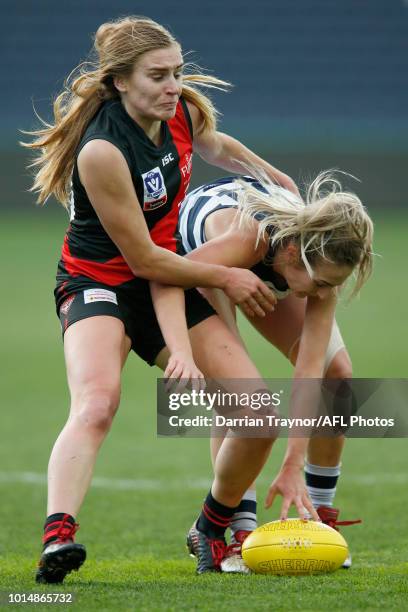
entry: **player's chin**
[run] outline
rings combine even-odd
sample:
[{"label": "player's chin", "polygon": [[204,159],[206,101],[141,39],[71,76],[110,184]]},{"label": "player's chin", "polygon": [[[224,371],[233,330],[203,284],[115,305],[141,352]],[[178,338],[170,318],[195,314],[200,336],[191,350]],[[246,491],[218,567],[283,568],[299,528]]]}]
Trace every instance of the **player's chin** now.
[{"label": "player's chin", "polygon": [[162,106],[162,107],[159,112],[160,116],[160,119],[164,121],[171,119],[175,116],[176,112],[177,105],[175,104],[173,105],[168,105]]}]

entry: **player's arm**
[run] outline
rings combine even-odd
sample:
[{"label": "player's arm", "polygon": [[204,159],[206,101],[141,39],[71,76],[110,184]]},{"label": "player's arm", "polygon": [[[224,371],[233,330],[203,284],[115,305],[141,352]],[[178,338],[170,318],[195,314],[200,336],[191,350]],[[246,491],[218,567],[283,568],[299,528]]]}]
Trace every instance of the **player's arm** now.
[{"label": "player's arm", "polygon": [[[184,292],[178,288],[151,281],[150,285],[154,307],[167,346],[172,354],[176,354],[188,362],[192,358],[192,354],[184,312]],[[186,256],[194,261],[222,264],[228,266],[249,267],[261,258],[265,247],[261,245],[255,251],[256,228],[247,231],[236,228],[225,234],[206,243]],[[170,360],[165,373],[166,376],[170,375],[168,371],[171,364]],[[180,368],[180,362],[178,362],[177,373]]]},{"label": "player's arm", "polygon": [[251,226],[238,227],[238,219],[237,217],[230,229],[226,232],[210,240],[192,251],[185,256],[192,261],[199,262],[215,263],[230,267],[250,268],[263,259],[268,249],[268,240],[260,240],[256,247],[257,233],[257,225],[255,221]]},{"label": "player's arm", "polygon": [[202,130],[202,117],[198,108],[191,103],[187,103],[193,125],[194,137],[194,150],[208,163],[219,167],[229,172],[248,174],[250,167],[256,167],[262,169],[270,179],[274,182],[298,195],[299,191],[293,179],[270,164],[261,158],[237,140],[224,133],[213,130]]},{"label": "player's arm", "polygon": [[204,382],[204,377],[202,373],[197,367],[194,361],[185,315],[185,299],[184,290],[178,287],[169,286],[150,281],[150,290],[155,311],[170,356],[163,376],[171,381],[179,380],[183,382],[177,388],[178,393],[190,380],[193,386],[198,392]]},{"label": "player's arm", "polygon": [[81,181],[104,228],[123,255],[132,271],[136,276],[168,284],[186,287],[202,286],[207,287],[219,287],[227,293],[235,303],[239,303],[248,314],[263,314],[271,309],[270,305],[273,300],[273,294],[257,277],[248,271],[216,265],[211,265],[190,261],[154,244],[151,238],[134,189],[129,169],[124,157],[117,147],[104,140],[92,140],[85,145],[78,157],[78,166]]},{"label": "player's arm", "polygon": [[[185,256],[195,261],[199,261],[251,269],[250,268],[263,259],[268,249],[268,241],[260,241],[256,248],[257,229],[255,223],[253,226],[242,228],[234,227],[225,233],[210,240],[198,248],[189,253]],[[224,292],[214,289],[201,288],[202,293],[236,336],[241,341],[234,315],[233,305]]]},{"label": "player's arm", "polygon": [[[308,297],[305,318],[295,369],[290,409],[291,417],[308,418],[314,415],[314,409],[318,405],[320,397],[320,380],[323,376],[325,357],[333,324],[337,298],[334,289],[333,294],[324,300],[318,298]],[[266,500],[266,507],[270,507],[276,495],[281,494],[283,498],[280,519],[286,519],[291,504],[295,505],[301,518],[305,516],[305,508],[315,520],[320,520],[312,505],[307,493],[302,472],[309,439],[308,437],[297,437],[300,431],[289,437],[285,455],[280,472],[270,487]]]},{"label": "player's arm", "polygon": [[[176,354],[177,362],[176,371],[172,370],[175,379],[181,368],[181,362],[185,361],[189,370],[189,364],[193,358],[184,313],[184,293],[178,288],[151,281],[150,286],[156,314],[167,346],[172,354]],[[262,258],[267,247],[263,244],[254,249],[257,232],[255,227],[247,230],[235,228],[217,238],[213,239],[185,256],[195,261],[222,264],[226,266],[250,267]],[[170,376],[169,370],[174,366],[174,359],[170,359],[164,376]]]},{"label": "player's arm", "polygon": [[333,288],[331,295],[323,299],[316,297],[308,297],[307,302],[305,316],[294,374],[294,378],[322,378],[324,373],[324,365],[326,353],[329,342],[334,320],[337,301],[337,289]]}]

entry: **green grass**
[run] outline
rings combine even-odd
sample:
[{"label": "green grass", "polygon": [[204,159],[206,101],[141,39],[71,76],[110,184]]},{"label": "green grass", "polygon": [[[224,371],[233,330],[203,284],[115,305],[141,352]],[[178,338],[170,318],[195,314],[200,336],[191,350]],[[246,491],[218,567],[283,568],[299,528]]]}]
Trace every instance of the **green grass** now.
[{"label": "green grass", "polygon": [[[2,409],[0,419],[0,591],[73,592],[76,602],[67,608],[75,610],[270,610],[385,609],[408,610],[408,589],[407,440],[349,440],[343,460],[343,472],[336,501],[342,509],[342,518],[363,518],[363,524],[343,530],[355,559],[352,570],[321,577],[194,576],[194,562],[187,557],[184,547],[185,533],[197,513],[211,475],[207,439],[157,439],[155,431],[155,380],[158,373],[132,355],[124,371],[122,406],[99,457],[95,477],[139,480],[140,490],[112,488],[97,480],[81,510],[79,540],[87,545],[89,559],[79,573],[70,575],[59,588],[34,585],[33,573],[40,548],[40,533],[45,511],[46,485],[17,481],[22,472],[44,475],[52,444],[66,417],[68,400],[58,322],[54,312],[52,293],[56,264],[66,220],[40,211],[26,220],[10,217],[3,220],[0,239],[4,252],[1,353]],[[357,301],[340,306],[338,319],[353,358],[356,377],[406,377],[406,305],[407,301],[405,240],[408,224],[407,216],[377,221],[376,251],[383,256],[377,260],[374,276]],[[291,370],[282,358],[243,322],[244,332],[251,355],[266,377],[289,377]],[[279,441],[259,481],[259,499],[261,503],[283,455],[284,441]],[[278,506],[266,512],[260,503],[260,522],[277,518]],[[48,609],[40,604],[35,609]]]}]

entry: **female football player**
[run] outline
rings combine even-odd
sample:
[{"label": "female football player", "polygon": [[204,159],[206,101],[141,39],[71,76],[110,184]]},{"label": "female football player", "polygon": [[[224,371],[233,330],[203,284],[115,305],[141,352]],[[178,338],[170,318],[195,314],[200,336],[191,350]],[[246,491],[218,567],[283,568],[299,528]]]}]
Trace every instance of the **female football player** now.
[{"label": "female football player", "polygon": [[[147,18],[128,17],[100,26],[95,37],[96,62],[92,71],[88,62],[70,79],[65,90],[54,102],[54,122],[34,132],[35,140],[27,146],[38,151],[34,187],[42,204],[52,194],[67,207],[70,199],[70,224],[65,237],[57,273],[56,304],[64,336],[64,348],[71,404],[69,417],[52,450],[48,472],[48,507],[43,540],[44,547],[36,577],[38,582],[60,583],[67,573],[83,564],[86,554],[84,546],[75,543],[76,517],[90,484],[97,452],[106,436],[119,405],[121,371],[131,348],[152,365],[165,344],[155,317],[147,279],[184,287],[219,287],[248,313],[260,316],[271,310],[275,297],[259,278],[248,270],[195,262],[175,254],[179,205],[186,193],[190,178],[193,147],[208,162],[234,172],[249,163],[259,165],[269,177],[297,193],[297,188],[291,179],[255,155],[236,140],[216,130],[216,112],[209,99],[198,91],[196,84],[223,88],[224,82],[200,75],[183,75],[183,60],[180,45],[166,29]],[[204,298],[194,288],[186,292],[186,314],[193,351],[200,352],[199,367],[208,377],[239,378],[250,375],[262,387],[260,376],[242,346]],[[249,452],[254,460],[250,470],[243,469],[242,487],[247,488],[266,459],[272,441],[228,440],[218,454],[222,466],[214,498],[210,497],[206,505],[231,517],[243,491],[229,491],[228,484]],[[295,476],[293,485],[299,504],[314,511],[301,480]],[[207,541],[203,555],[211,554],[211,542]]]},{"label": "female football player", "polygon": [[[181,206],[179,228],[185,250],[189,258],[198,261],[250,268],[272,287],[278,299],[275,309],[263,319],[256,317],[250,320],[257,330],[295,364],[294,378],[351,378],[351,362],[334,318],[337,290],[354,270],[357,276],[354,292],[358,291],[369,275],[371,268],[372,222],[357,196],[342,191],[340,183],[328,173],[321,173],[309,188],[305,203],[296,195],[265,181],[261,183],[248,177],[228,177],[200,187],[188,195]],[[335,528],[339,511],[332,508],[337,479],[340,472],[340,458],[345,438],[341,436],[313,438],[309,441],[305,471],[309,494],[322,520]],[[240,546],[245,538],[256,526],[256,499],[253,485],[246,491],[230,522],[233,545],[221,565],[223,571],[246,571],[240,555]],[[152,284],[156,312],[169,348],[176,337],[188,341],[180,314],[178,324],[166,317],[165,302],[168,313],[171,290]],[[288,451],[292,459],[285,458],[281,472],[269,490],[267,508],[271,505],[277,493],[282,493],[286,499],[293,482],[287,476],[295,464],[297,469],[303,466],[304,456]],[[239,339],[235,316],[235,307],[221,291],[204,289],[203,293]],[[194,553],[198,549],[202,531],[207,525],[201,516],[189,535],[189,548]],[[164,376],[178,377],[182,367],[180,354],[177,362],[171,356]],[[216,436],[211,442],[214,467],[218,467],[218,454],[226,441]],[[179,289],[173,289],[172,299],[176,302],[183,299]],[[158,359],[164,367],[168,354],[166,348]],[[286,518],[288,506],[285,500],[280,518]],[[172,307],[171,312],[182,312]]]}]

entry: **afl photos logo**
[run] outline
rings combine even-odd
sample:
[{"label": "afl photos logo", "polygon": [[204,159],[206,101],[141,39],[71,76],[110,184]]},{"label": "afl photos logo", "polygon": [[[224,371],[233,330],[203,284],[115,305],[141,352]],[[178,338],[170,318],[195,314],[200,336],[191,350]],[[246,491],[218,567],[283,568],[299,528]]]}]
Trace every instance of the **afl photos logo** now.
[{"label": "afl photos logo", "polygon": [[142,177],[144,189],[144,194],[143,211],[149,211],[154,210],[164,205],[167,201],[167,192],[163,176],[159,167],[157,167],[147,172],[142,174]]}]

